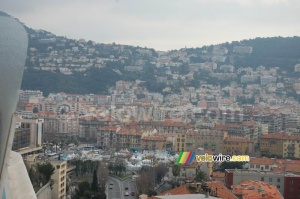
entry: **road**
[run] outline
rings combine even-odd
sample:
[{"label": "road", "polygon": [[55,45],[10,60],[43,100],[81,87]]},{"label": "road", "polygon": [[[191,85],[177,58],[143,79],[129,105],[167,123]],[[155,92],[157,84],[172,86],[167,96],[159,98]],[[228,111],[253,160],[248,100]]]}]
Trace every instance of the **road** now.
[{"label": "road", "polygon": [[[136,196],[131,196],[131,192],[135,192],[136,194],[136,189],[135,182],[132,182],[131,179],[123,180],[125,181],[120,181],[120,180],[115,178],[109,177],[108,179],[108,183],[106,191],[107,195],[107,199],[136,199]],[[129,192],[129,196],[124,196],[125,194],[125,192]],[[108,188],[111,186],[113,186],[112,190]],[[110,185],[110,182],[113,182],[113,185]],[[125,187],[128,187],[128,190],[125,190]]]}]

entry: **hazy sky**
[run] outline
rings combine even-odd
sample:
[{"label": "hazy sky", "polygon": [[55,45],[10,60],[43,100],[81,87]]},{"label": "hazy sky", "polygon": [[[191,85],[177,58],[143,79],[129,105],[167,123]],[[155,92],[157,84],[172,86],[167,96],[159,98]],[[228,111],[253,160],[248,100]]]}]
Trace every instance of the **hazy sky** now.
[{"label": "hazy sky", "polygon": [[70,38],[91,40],[102,43],[116,43],[151,47],[157,50],[166,50],[177,49],[185,47],[196,47],[207,45],[258,37],[283,36],[300,36],[300,0],[9,0],[0,0],[0,10],[14,16],[31,28],[47,30],[57,35],[66,36]]}]

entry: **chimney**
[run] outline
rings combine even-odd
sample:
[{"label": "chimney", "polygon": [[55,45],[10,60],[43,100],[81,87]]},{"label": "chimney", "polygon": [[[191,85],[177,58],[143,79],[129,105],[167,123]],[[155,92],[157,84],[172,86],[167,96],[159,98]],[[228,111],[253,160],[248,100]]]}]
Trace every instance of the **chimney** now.
[{"label": "chimney", "polygon": [[205,198],[209,198],[209,192],[208,189],[205,193]]}]

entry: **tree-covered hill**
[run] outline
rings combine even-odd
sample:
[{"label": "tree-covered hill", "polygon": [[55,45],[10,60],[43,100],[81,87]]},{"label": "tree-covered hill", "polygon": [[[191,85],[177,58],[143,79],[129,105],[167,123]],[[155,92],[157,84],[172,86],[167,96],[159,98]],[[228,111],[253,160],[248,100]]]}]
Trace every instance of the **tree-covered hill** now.
[{"label": "tree-covered hill", "polygon": [[[35,30],[25,26],[29,39],[28,54],[21,89],[34,90],[42,90],[46,96],[49,92],[86,93],[92,93],[99,94],[108,92],[108,88],[115,85],[117,80],[134,81],[138,79],[144,81],[143,85],[147,87],[149,91],[160,92],[167,87],[171,87],[173,93],[179,91],[181,86],[199,86],[201,81],[209,83],[224,84],[228,84],[231,80],[221,80],[213,76],[211,72],[203,70],[197,70],[191,69],[191,64],[197,67],[206,62],[215,62],[219,67],[214,72],[220,73],[219,66],[223,65],[233,65],[235,69],[234,74],[240,67],[249,67],[256,68],[262,65],[267,68],[274,67],[278,67],[288,75],[293,76],[298,75],[293,73],[294,65],[300,63],[300,37],[288,37],[258,38],[228,43],[228,42],[217,45],[205,46],[197,48],[187,48],[165,52],[158,52],[151,48],[116,44],[115,43],[109,44],[98,43],[88,40],[76,40],[61,36],[57,36],[45,30]],[[3,12],[0,12],[0,16],[10,16]],[[233,81],[239,81],[240,75]]]}]

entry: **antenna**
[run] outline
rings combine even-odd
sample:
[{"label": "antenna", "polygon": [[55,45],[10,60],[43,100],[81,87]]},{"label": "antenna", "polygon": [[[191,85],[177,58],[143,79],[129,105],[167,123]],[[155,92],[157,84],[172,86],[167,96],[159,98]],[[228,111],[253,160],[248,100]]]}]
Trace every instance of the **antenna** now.
[{"label": "antenna", "polygon": [[16,20],[8,16],[0,16],[0,30],[1,28],[0,41],[1,44],[0,49],[0,91],[1,95],[0,102],[0,195],[5,198],[9,191],[8,188],[7,163],[10,153],[12,145],[15,125],[13,114],[15,111],[18,99],[18,92],[20,88],[27,53],[28,39],[27,34],[23,26]]}]

